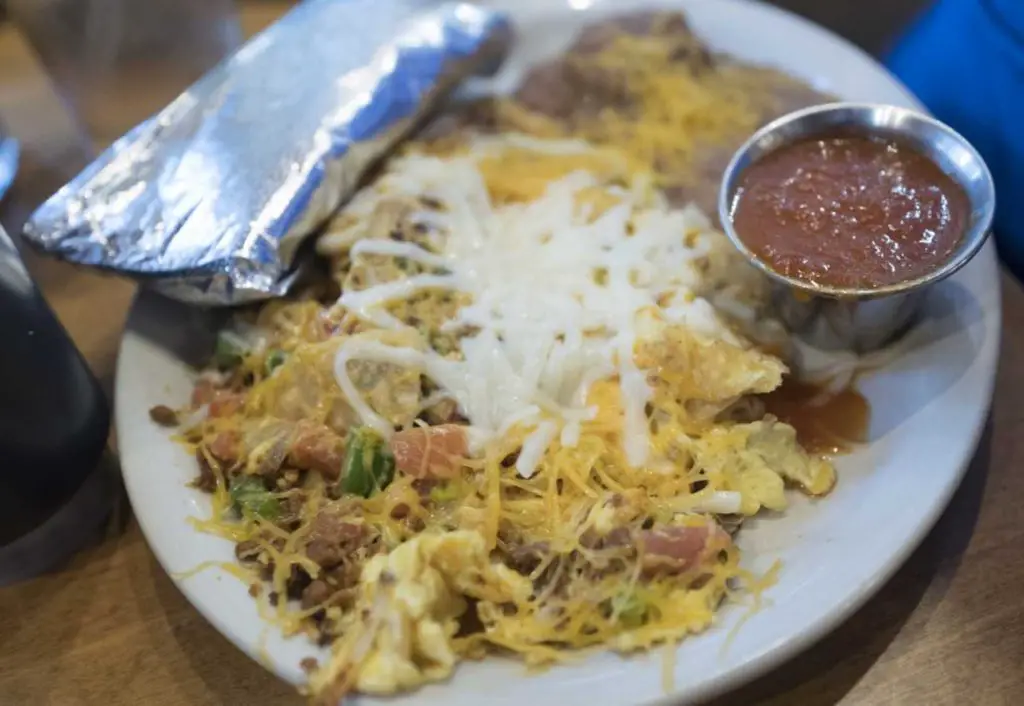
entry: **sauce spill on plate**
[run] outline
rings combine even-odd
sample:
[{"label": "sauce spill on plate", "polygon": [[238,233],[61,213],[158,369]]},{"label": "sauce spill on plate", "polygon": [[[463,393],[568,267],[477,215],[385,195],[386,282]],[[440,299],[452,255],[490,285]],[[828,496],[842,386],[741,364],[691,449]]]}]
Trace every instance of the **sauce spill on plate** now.
[{"label": "sauce spill on plate", "polygon": [[819,286],[873,288],[895,284],[927,275],[950,258],[962,238],[971,209],[965,191],[930,159],[901,142],[857,136],[834,135],[806,139],[780,148],[745,169],[731,207],[735,231],[754,254],[778,273]]},{"label": "sauce spill on plate", "polygon": [[851,386],[831,391],[827,386],[803,381],[787,376],[779,388],[763,397],[767,411],[796,429],[798,441],[811,454],[835,455],[850,452],[854,446],[866,442],[870,416],[870,406],[866,398]]}]

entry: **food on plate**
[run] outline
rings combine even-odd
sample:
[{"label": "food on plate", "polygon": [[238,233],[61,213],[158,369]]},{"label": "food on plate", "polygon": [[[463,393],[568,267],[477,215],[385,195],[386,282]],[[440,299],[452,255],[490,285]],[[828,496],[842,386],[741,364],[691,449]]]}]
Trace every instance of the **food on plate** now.
[{"label": "food on plate", "polygon": [[[392,693],[449,677],[456,662],[502,650],[537,666],[558,662],[587,647],[640,651],[708,628],[723,601],[741,589],[760,591],[766,582],[741,568],[733,536],[746,516],[787,509],[787,488],[825,496],[837,480],[830,461],[801,447],[796,429],[765,412],[764,395],[778,389],[787,373],[785,332],[767,316],[767,285],[691,201],[709,181],[719,154],[796,96],[813,97],[795,81],[709,53],[677,13],[644,13],[596,25],[584,32],[566,57],[536,70],[516,97],[482,102],[447,116],[390,162],[339,214],[317,243],[332,277],[303,296],[243,312],[220,335],[212,366],[198,377],[188,409],[154,411],[156,423],[175,424],[199,463],[195,486],[213,495],[213,515],[195,525],[235,541],[238,560],[257,575],[251,592],[264,593],[285,632],[307,631],[332,650],[310,668],[310,691],[325,704],[349,692]],[[574,94],[572,103],[551,107],[530,96],[539,75]]]},{"label": "food on plate", "polygon": [[824,135],[797,141],[765,156],[744,170],[730,209],[737,234],[757,257],[778,273],[819,286],[874,288],[896,284],[926,275],[951,258],[963,236],[970,211],[967,195],[937,164],[911,146],[895,141],[852,135]]},{"label": "food on plate", "polygon": [[527,73],[512,100],[485,100],[437,121],[428,135],[459,134],[457,128],[467,126],[525,133],[539,137],[571,137],[618,148],[636,170],[653,170],[659,187],[674,206],[697,205],[708,217],[716,218],[720,178],[733,153],[757,127],[793,110],[833,100],[804,83],[772,68],[747,64],[710,50],[691,29],[682,14],[675,12],[638,12],[594,23],[583,30],[564,55],[540,64]]}]

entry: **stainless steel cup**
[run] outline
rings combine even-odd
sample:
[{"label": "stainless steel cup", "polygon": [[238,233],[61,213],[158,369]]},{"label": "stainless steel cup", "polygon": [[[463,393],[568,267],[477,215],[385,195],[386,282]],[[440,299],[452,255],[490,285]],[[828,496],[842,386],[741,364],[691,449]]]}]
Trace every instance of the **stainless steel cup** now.
[{"label": "stainless steel cup", "polygon": [[[719,217],[725,232],[735,246],[772,281],[772,300],[775,310],[790,331],[814,347],[827,350],[851,350],[860,354],[885,346],[913,324],[926,288],[958,271],[980,250],[990,231],[995,207],[995,188],[986,163],[968,141],[945,124],[918,112],[890,105],[835,103],[804,109],[779,118],[756,132],[736,153],[725,171],[719,196]],[[839,133],[870,136],[899,140],[929,157],[966,191],[971,210],[966,229],[956,251],[947,262],[924,276],[877,288],[848,288],[817,285],[780,274],[755,255],[735,232],[732,215],[740,176],[749,165],[788,144],[808,138]]]}]

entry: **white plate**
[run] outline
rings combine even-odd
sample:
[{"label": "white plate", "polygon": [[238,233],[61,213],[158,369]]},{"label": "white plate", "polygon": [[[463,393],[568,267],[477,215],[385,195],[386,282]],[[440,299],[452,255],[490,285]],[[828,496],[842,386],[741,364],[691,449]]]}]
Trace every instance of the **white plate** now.
[{"label": "white plate", "polygon": [[[872,406],[871,445],[839,461],[839,484],[828,498],[814,503],[798,497],[785,515],[759,518],[744,527],[740,540],[749,566],[762,570],[779,558],[784,564],[778,583],[765,594],[769,602],[728,639],[744,609],[728,608],[712,631],[684,643],[677,652],[674,701],[707,697],[756,676],[823,635],[868,598],[891,575],[928,531],[954,491],[971,457],[988,411],[995,369],[1000,326],[999,276],[991,244],[961,274],[939,286],[929,300],[929,318],[914,334],[917,343],[905,356],[861,384]],[[189,372],[179,352],[195,340],[199,315],[144,294],[133,309],[121,351],[116,394],[117,427],[126,485],[140,525],[161,564],[172,576],[210,560],[232,561],[231,543],[193,531],[186,518],[209,515],[208,499],[185,485],[195,474],[194,461],[148,419],[147,410],[157,403],[182,403],[190,393]],[[912,96],[867,55],[821,28],[769,6],[737,0],[664,0],[645,4],[685,8],[696,30],[715,47],[746,59],[776,65],[846,99],[918,107]],[[581,700],[593,706],[634,704],[663,698],[660,655],[624,659],[606,653],[538,675],[527,675],[519,663],[498,659],[462,665],[450,683],[428,687],[415,695],[417,705],[556,704]],[[244,584],[215,568],[177,582],[184,594],[222,633],[286,680],[300,682],[299,660],[316,652],[304,639],[285,641],[261,622]],[[520,26],[520,42],[505,81],[512,81],[523,66],[564,48],[580,26],[606,13],[633,9],[641,3],[535,0],[502,0]]]}]

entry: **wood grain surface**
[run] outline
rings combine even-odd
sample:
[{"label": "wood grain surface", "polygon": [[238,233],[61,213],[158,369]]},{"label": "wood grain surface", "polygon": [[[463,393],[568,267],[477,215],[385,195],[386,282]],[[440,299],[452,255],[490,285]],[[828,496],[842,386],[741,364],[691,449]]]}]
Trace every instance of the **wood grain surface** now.
[{"label": "wood grain surface", "polygon": [[[719,706],[757,704],[976,704],[982,706],[1024,703],[1024,501],[1024,292],[1015,280],[1003,275],[1003,343],[997,390],[988,427],[966,479],[937,526],[898,574],[868,604],[823,641],[773,673],[716,702]],[[155,560],[122,502],[106,530],[68,565],[42,577],[0,589],[0,705],[114,706],[122,703],[152,706],[271,706],[303,703],[293,691],[229,644],[183,598]],[[81,144],[47,80],[15,32],[0,26],[0,115],[23,142],[25,157],[17,184],[0,211],[0,218],[9,232],[15,232],[29,210],[84,162]],[[101,380],[110,389],[122,324],[134,289],[129,284],[28,255],[29,264],[42,289]],[[246,5],[245,24],[250,31],[270,21],[281,10],[278,2]]]}]

